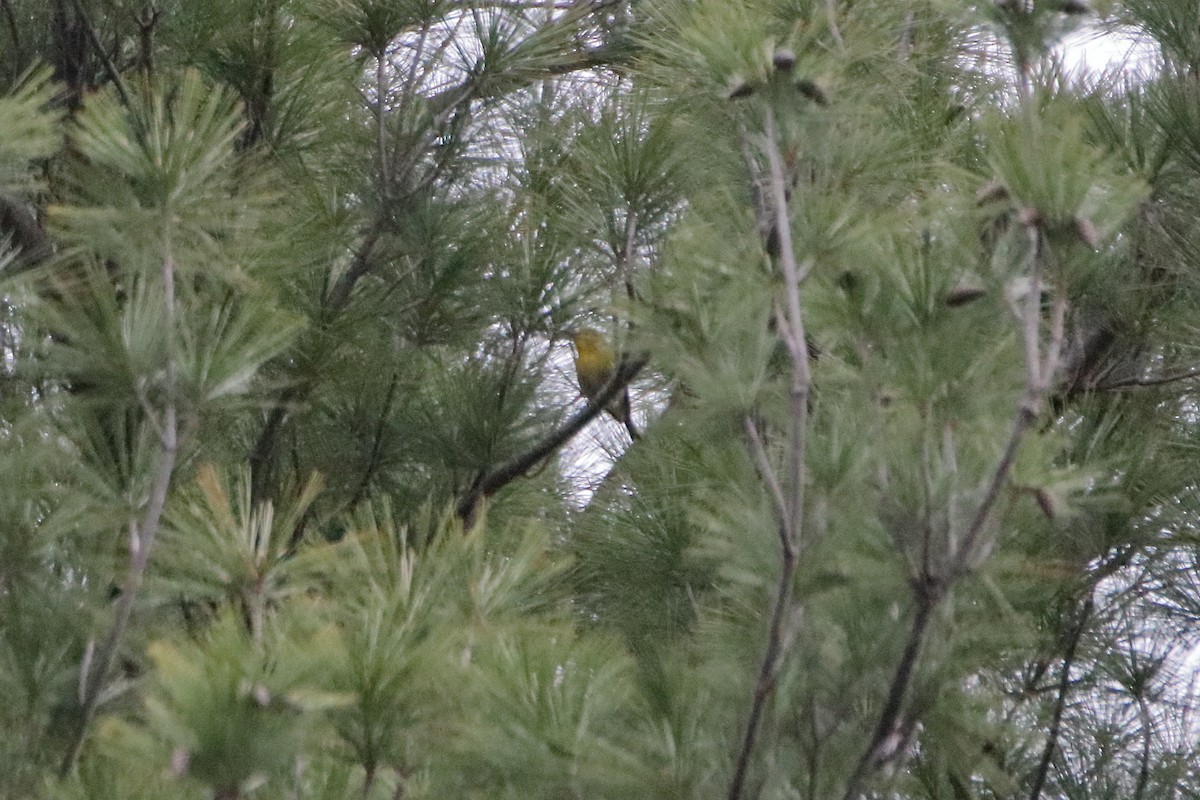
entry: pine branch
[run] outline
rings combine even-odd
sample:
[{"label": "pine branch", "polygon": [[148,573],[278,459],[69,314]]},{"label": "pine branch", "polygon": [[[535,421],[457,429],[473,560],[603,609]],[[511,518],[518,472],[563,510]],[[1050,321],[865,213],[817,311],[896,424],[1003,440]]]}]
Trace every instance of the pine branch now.
[{"label": "pine branch", "polygon": [[177,414],[178,381],[174,347],[176,328],[175,265],[169,244],[162,265],[164,327],[166,334],[165,392],[166,398],[159,425],[159,456],[147,508],[141,520],[130,520],[130,559],[126,581],[117,604],[114,620],[104,641],[94,656],[90,651],[81,668],[79,706],[76,724],[60,767],[60,774],[67,775],[74,766],[85,739],[87,730],[115,661],[117,653],[132,615],[133,606],[143,581],[151,552],[157,536],[176,464],[179,446],[179,432]]},{"label": "pine branch", "polygon": [[52,253],[47,235],[35,217],[22,202],[13,197],[0,195],[0,235],[6,234],[10,240],[10,244],[21,251],[15,264],[23,270],[43,262]]},{"label": "pine branch", "polygon": [[1094,388],[1095,391],[1111,391],[1125,388],[1144,387],[1155,387],[1200,377],[1200,368],[1194,368],[1182,372],[1160,376],[1141,378],[1130,378],[1099,385]]},{"label": "pine branch", "polygon": [[359,482],[355,492],[345,507],[352,509],[363,499],[378,468],[382,452],[383,437],[387,422],[390,415],[399,381],[399,371],[394,371],[387,391],[383,407],[380,412],[373,438],[372,446],[367,465]]},{"label": "pine branch", "polygon": [[[808,399],[811,382],[808,347],[800,301],[800,285],[808,273],[809,267],[800,268],[796,260],[791,230],[787,187],[774,111],[768,106],[765,113],[764,146],[767,157],[771,220],[779,242],[779,263],[783,276],[785,304],[779,329],[792,362],[791,411],[787,482],[785,490],[770,463],[753,420],[747,417],[745,425],[759,469],[772,494],[776,507],[781,559],[779,579],[767,634],[767,645],[760,664],[746,725],[727,796],[729,800],[739,800],[742,794],[766,701],[773,690],[780,665],[784,656],[783,625],[791,607],[792,585],[802,541],[802,526],[807,478]],[[754,182],[757,174],[752,169],[748,177]]]},{"label": "pine branch", "polygon": [[0,8],[3,9],[15,53],[16,53],[18,62],[24,61],[23,50],[13,9],[10,0],[0,0]]},{"label": "pine branch", "polygon": [[117,68],[100,41],[97,33],[88,16],[82,0],[73,0],[73,4],[79,17],[89,41],[93,49],[108,73],[117,91],[123,105],[129,108],[130,102],[130,95]]},{"label": "pine branch", "polygon": [[1061,729],[1061,723],[1070,686],[1070,673],[1074,663],[1077,647],[1090,616],[1093,606],[1093,599],[1090,594],[1080,613],[1079,619],[1072,631],[1063,659],[1054,711],[1048,735],[1033,783],[1029,800],[1039,800],[1057,745]]},{"label": "pine branch", "polygon": [[470,528],[476,518],[480,503],[523,475],[552,454],[605,410],[609,403],[621,393],[649,361],[649,355],[645,353],[622,361],[605,387],[591,399],[581,411],[526,452],[515,457],[487,473],[481,473],[457,502],[455,512],[466,528]]},{"label": "pine branch", "polygon": [[[256,501],[263,499],[266,492],[267,479],[277,446],[280,430],[289,410],[304,399],[311,388],[308,384],[299,384],[286,387],[272,404],[263,427],[249,456],[252,479],[252,495]],[[322,301],[322,311],[326,313],[337,313],[345,308],[357,283],[369,271],[374,247],[382,235],[387,219],[385,212],[380,211],[373,220],[357,250],[349,268],[341,275]]]},{"label": "pine branch", "polygon": [[981,543],[993,510],[1010,475],[1021,444],[1035,421],[1058,367],[1064,337],[1067,302],[1065,285],[1056,284],[1048,341],[1043,355],[1041,340],[1041,291],[1044,254],[1042,232],[1038,222],[1028,224],[1030,290],[1025,299],[1022,332],[1025,354],[1026,383],[1006,445],[990,477],[984,494],[961,541],[951,551],[949,563],[942,574],[923,573],[912,578],[916,610],[904,648],[873,734],[847,786],[844,800],[860,797],[863,783],[877,770],[903,754],[901,748],[892,746],[892,733],[902,719],[904,701],[915,673],[915,667],[929,629],[930,619],[953,584],[976,566]]}]

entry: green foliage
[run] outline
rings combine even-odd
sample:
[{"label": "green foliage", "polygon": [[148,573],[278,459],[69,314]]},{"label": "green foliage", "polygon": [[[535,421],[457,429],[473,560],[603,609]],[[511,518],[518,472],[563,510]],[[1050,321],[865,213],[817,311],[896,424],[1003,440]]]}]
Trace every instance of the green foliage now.
[{"label": "green foliage", "polygon": [[[1103,4],[1153,37],[1164,63],[1138,78],[1073,85],[1058,65],[1057,43],[1090,19],[1078,3],[723,0],[548,4],[353,0],[8,3],[0,3],[0,307],[0,796],[26,798],[726,798],[740,769],[743,797],[1159,797],[1193,784],[1198,745],[1186,657],[1196,643],[1195,341],[1200,307],[1195,12],[1168,0]],[[581,323],[606,329],[630,358],[650,358],[630,387],[640,439],[605,419],[563,445],[551,437],[581,407],[563,335]]]},{"label": "green foliage", "polygon": [[327,672],[322,665],[343,648],[332,631],[315,631],[308,635],[283,638],[278,646],[268,641],[265,651],[259,652],[236,619],[228,616],[216,622],[204,643],[179,647],[160,642],[149,649],[158,676],[158,689],[147,698],[147,722],[152,730],[178,749],[173,759],[182,764],[179,771],[219,792],[286,772],[315,711],[345,704],[349,698],[328,692],[310,682]]},{"label": "green foliage", "polygon": [[24,74],[0,99],[0,119],[4,120],[0,136],[0,193],[29,189],[33,179],[28,166],[35,160],[47,158],[60,147],[60,135],[56,129],[58,115],[47,109],[54,89],[48,71],[44,68]]}]

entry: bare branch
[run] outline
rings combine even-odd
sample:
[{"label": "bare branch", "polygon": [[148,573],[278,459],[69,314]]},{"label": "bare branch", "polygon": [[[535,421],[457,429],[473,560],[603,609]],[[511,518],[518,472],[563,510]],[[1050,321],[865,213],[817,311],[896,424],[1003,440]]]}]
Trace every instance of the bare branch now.
[{"label": "bare branch", "polygon": [[791,231],[785,175],[779,148],[778,133],[773,110],[768,106],[765,115],[766,143],[772,204],[780,245],[779,263],[783,273],[785,301],[785,324],[781,326],[792,363],[793,375],[791,394],[793,416],[791,442],[789,486],[791,492],[788,517],[784,524],[794,545],[798,544],[806,481],[805,462],[809,387],[811,383],[808,348],[800,300],[800,284],[810,268],[806,265],[802,274],[797,264]]},{"label": "bare branch", "polygon": [[767,700],[774,688],[779,666],[783,657],[782,636],[783,622],[786,616],[797,559],[794,549],[790,546],[787,534],[781,530],[780,538],[784,543],[781,570],[769,627],[767,644],[756,681],[749,714],[735,766],[734,774],[727,796],[729,800],[737,800],[741,797],[755,744],[763,711]]},{"label": "bare branch", "polygon": [[1094,391],[1111,391],[1125,388],[1144,387],[1155,387],[1200,377],[1200,368],[1194,368],[1182,372],[1153,377],[1124,379],[1107,383],[1094,387]]},{"label": "bare branch", "polygon": [[[778,480],[778,476],[770,462],[756,424],[750,415],[745,415],[744,420],[744,425],[759,472],[771,492],[777,518],[781,521],[787,517],[788,511],[788,505]],[[784,535],[783,545],[788,547],[790,540]],[[784,529],[780,526],[781,535],[785,533]]]},{"label": "bare branch", "polygon": [[117,68],[100,41],[97,33],[88,16],[82,0],[73,0],[73,4],[95,53],[105,68],[114,84],[123,105],[127,107],[130,105],[130,95]]}]

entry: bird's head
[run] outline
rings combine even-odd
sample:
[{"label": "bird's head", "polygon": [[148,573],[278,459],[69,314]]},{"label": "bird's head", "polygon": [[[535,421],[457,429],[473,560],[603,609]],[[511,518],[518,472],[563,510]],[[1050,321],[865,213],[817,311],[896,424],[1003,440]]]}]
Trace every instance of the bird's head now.
[{"label": "bird's head", "polygon": [[582,352],[600,350],[606,347],[605,337],[599,331],[589,328],[580,328],[572,331],[571,336],[573,342],[577,350]]}]

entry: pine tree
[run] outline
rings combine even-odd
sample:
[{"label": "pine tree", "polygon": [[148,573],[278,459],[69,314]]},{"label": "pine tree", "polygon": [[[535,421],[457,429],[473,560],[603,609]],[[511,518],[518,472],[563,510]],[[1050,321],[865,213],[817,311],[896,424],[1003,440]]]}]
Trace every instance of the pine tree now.
[{"label": "pine tree", "polygon": [[[1099,4],[1038,0],[968,3],[784,0],[602,0],[564,3],[425,0],[0,0],[0,475],[0,796],[27,798],[463,798],[1192,797],[1199,752],[1188,663],[1200,610],[1196,565],[1194,331],[1197,326],[1200,12],[1172,0]],[[1071,75],[1059,56],[1069,34],[1108,35],[1128,25],[1156,50],[1140,71]],[[580,328],[602,329],[624,354],[608,386],[579,398],[568,342]],[[634,442],[603,409],[628,390],[641,438]]]}]

